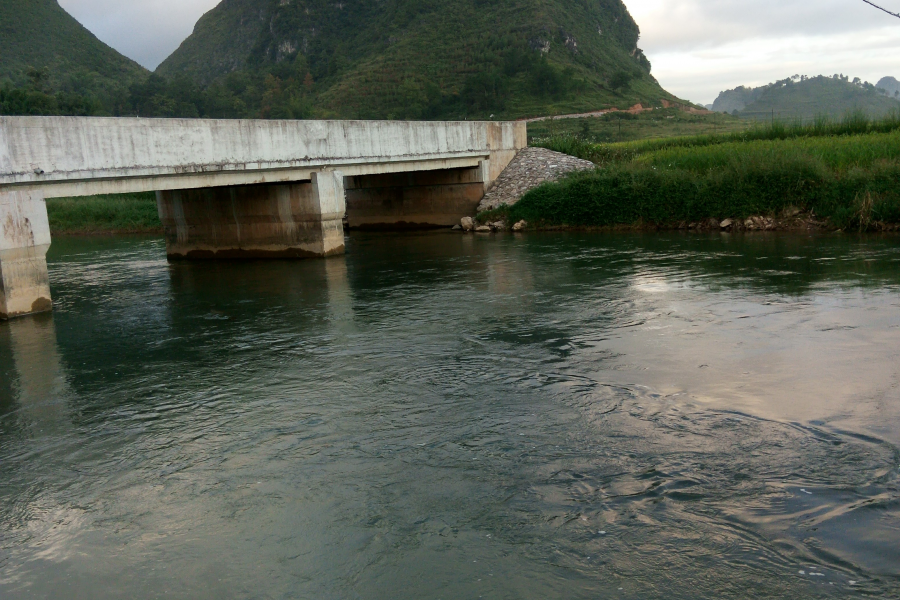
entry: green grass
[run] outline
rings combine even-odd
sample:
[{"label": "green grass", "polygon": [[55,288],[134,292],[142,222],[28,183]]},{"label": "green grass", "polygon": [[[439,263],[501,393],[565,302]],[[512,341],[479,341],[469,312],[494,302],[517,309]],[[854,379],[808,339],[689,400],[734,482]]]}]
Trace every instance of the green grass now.
[{"label": "green grass", "polygon": [[583,135],[559,134],[544,138],[533,139],[531,145],[546,148],[595,162],[600,165],[634,160],[645,154],[673,148],[686,148],[694,150],[703,147],[763,140],[784,140],[807,138],[844,136],[868,133],[887,133],[900,130],[900,110],[878,119],[869,119],[864,112],[854,111],[839,119],[820,117],[805,123],[801,121],[758,123],[738,131],[720,134],[706,134],[680,137],[671,136],[608,144],[596,143]]},{"label": "green grass", "polygon": [[538,145],[546,140],[576,137],[589,143],[613,143],[652,139],[732,133],[746,130],[752,124],[735,117],[723,114],[701,115],[688,113],[674,108],[656,110],[635,115],[623,112],[611,113],[598,117],[541,121],[528,123],[528,136],[533,145]]},{"label": "green grass", "polygon": [[59,198],[46,200],[51,233],[56,234],[140,233],[161,232],[162,226],[158,216],[155,195],[151,193],[100,196],[78,198]]},{"label": "green grass", "polygon": [[596,171],[574,174],[555,184],[546,184],[526,194],[516,205],[479,217],[515,221],[523,219],[536,225],[605,227],[626,226],[670,226],[729,218],[743,219],[757,215],[776,217],[788,209],[799,208],[842,229],[862,229],[900,223],[900,117],[871,121],[852,114],[839,123],[822,119],[808,125],[773,124],[730,135],[658,140],[603,146],[570,138],[551,139],[547,146],[593,160],[601,165]]}]

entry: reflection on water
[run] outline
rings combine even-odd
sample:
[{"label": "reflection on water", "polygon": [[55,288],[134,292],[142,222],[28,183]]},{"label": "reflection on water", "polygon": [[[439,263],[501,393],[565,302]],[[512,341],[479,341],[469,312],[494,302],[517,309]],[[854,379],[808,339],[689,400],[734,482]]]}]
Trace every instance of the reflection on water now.
[{"label": "reflection on water", "polygon": [[320,261],[166,263],[163,242],[151,238],[56,240],[49,259],[57,309],[52,317],[0,324],[0,588],[3,598],[728,598],[897,596],[900,574],[900,239],[782,235],[717,236],[561,234],[514,236],[431,234],[350,236],[347,256]]}]

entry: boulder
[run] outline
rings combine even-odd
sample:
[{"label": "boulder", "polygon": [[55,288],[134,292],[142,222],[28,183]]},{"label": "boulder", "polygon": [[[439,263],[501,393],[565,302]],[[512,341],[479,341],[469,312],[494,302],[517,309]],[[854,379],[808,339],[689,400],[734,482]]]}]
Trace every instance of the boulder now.
[{"label": "boulder", "polygon": [[490,226],[486,225],[483,225],[478,227],[474,230],[477,232],[484,233],[489,233],[493,230]]},{"label": "boulder", "polygon": [[475,228],[475,223],[473,217],[463,217],[460,224],[462,229],[466,231],[473,231]]},{"label": "boulder", "polygon": [[720,227],[723,229],[727,229],[733,225],[733,220],[729,218],[724,220],[720,223]]},{"label": "boulder", "polygon": [[526,228],[527,224],[525,220],[520,220],[520,221],[516,223],[513,227],[513,231],[522,231]]}]

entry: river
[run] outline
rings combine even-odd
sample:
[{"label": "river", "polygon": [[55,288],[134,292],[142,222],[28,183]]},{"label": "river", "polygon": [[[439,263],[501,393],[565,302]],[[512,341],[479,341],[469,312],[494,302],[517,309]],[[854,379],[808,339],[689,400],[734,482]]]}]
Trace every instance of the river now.
[{"label": "river", "polygon": [[0,323],[0,598],[44,598],[589,599],[801,598],[900,597],[900,237],[778,234],[719,235],[562,233],[478,236],[442,233],[349,234],[346,256],[322,260],[167,264],[163,241],[153,237],[57,238],[49,254],[54,315]]}]

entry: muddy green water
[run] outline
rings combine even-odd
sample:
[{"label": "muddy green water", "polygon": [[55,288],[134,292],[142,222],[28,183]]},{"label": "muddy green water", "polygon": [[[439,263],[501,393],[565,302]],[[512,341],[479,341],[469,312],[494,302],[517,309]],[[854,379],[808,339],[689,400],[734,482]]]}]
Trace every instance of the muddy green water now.
[{"label": "muddy green water", "polygon": [[163,242],[153,238],[56,239],[49,258],[56,310],[51,316],[0,323],[0,598],[19,598],[600,599],[900,597],[900,237],[765,235],[727,236],[566,234],[485,236],[434,234],[349,235],[347,256],[327,260],[166,264]]}]

